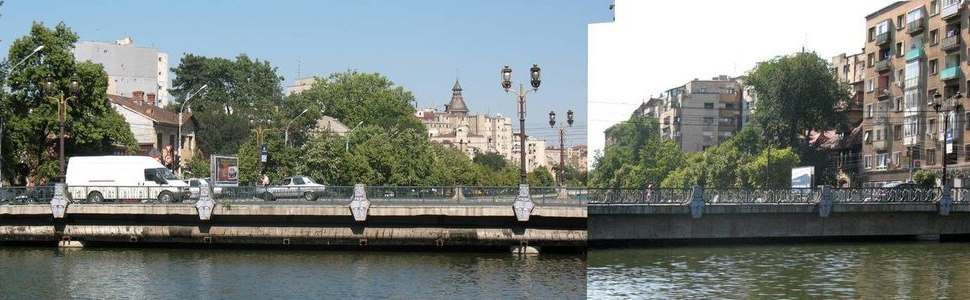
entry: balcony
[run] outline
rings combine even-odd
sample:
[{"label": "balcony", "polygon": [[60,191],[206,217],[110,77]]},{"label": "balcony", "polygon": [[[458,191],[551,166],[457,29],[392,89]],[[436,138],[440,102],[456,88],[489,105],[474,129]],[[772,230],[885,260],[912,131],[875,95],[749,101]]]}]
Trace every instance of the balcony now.
[{"label": "balcony", "polygon": [[922,48],[910,48],[906,53],[906,61],[911,61],[919,59],[923,57],[924,56],[924,52]]},{"label": "balcony", "polygon": [[941,71],[940,72],[940,80],[948,81],[949,80],[957,79],[961,77],[962,73],[959,66],[953,66],[945,68]]},{"label": "balcony", "polygon": [[875,63],[875,70],[878,72],[882,72],[887,71],[891,69],[891,60],[887,58],[879,61]]},{"label": "balcony", "polygon": [[889,98],[893,95],[892,94],[888,86],[883,88],[877,88],[876,93],[877,98],[881,100],[888,98]]},{"label": "balcony", "polygon": [[907,32],[912,35],[915,35],[921,32],[925,29],[924,20],[925,19],[920,18],[920,19],[910,22],[907,25]]},{"label": "balcony", "polygon": [[940,14],[942,19],[946,20],[953,19],[959,17],[963,3],[962,1],[956,1],[958,2],[943,7]]},{"label": "balcony", "polygon": [[955,35],[944,38],[941,42],[941,46],[940,46],[943,51],[947,51],[947,52],[959,49],[961,44],[959,35]]},{"label": "balcony", "polygon": [[872,142],[872,146],[875,150],[879,151],[882,150],[888,150],[890,149],[892,145],[891,143],[891,139],[882,139],[884,140],[874,141]]},{"label": "balcony", "polygon": [[891,40],[891,36],[889,32],[885,32],[885,33],[878,34],[875,39],[875,43],[877,46],[881,46],[889,44]]}]

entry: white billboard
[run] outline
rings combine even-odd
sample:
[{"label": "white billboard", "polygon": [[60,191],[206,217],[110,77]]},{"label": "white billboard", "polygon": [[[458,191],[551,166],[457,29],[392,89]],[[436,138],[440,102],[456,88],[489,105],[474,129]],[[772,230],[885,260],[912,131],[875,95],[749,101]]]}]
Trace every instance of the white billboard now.
[{"label": "white billboard", "polygon": [[813,181],[814,175],[814,167],[810,166],[804,167],[793,168],[791,174],[791,188],[812,188]]}]

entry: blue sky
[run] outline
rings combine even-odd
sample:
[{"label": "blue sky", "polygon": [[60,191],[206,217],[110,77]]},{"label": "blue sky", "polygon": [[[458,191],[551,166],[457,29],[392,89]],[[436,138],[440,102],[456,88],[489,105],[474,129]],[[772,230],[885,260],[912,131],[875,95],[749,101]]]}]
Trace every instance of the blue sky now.
[{"label": "blue sky", "polygon": [[609,0],[548,0],[526,1],[507,0],[433,1],[173,1],[74,1],[8,0],[0,10],[0,47],[5,55],[11,41],[27,32],[32,21],[41,21],[50,26],[62,21],[78,33],[82,40],[111,41],[130,35],[138,46],[153,46],[169,53],[172,67],[184,53],[231,58],[241,53],[272,62],[289,85],[296,78],[299,69],[303,76],[320,75],[351,69],[367,72],[379,72],[415,93],[419,107],[441,106],[447,102],[455,77],[461,78],[466,101],[473,111],[515,116],[514,99],[505,95],[499,85],[499,69],[506,64],[512,66],[516,80],[527,81],[527,68],[537,62],[543,69],[543,83],[539,93],[530,98],[527,131],[536,136],[552,137],[554,131],[547,129],[547,112],[553,108],[562,115],[568,108],[577,111],[578,120],[570,134],[571,144],[586,140],[586,24],[607,21],[613,16],[608,9]]}]

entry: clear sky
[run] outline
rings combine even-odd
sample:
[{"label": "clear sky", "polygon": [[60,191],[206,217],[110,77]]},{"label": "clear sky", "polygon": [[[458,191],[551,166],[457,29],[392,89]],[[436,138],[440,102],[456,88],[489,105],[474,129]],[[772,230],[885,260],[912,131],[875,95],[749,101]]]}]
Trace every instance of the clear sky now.
[{"label": "clear sky", "polygon": [[804,1],[754,0],[738,1],[662,1],[616,0],[616,22],[589,25],[589,131],[590,155],[604,146],[603,131],[618,122],[628,119],[633,110],[644,100],[696,78],[709,79],[720,74],[738,76],[753,68],[757,62],[798,51],[803,47],[827,59],[841,53],[859,53],[865,42],[865,16],[893,2],[892,0],[826,0]]},{"label": "clear sky", "polygon": [[514,69],[514,78],[527,84],[528,68],[535,62],[543,68],[543,83],[538,94],[530,98],[527,130],[530,135],[552,138],[554,131],[547,128],[548,111],[555,108],[563,117],[569,108],[577,111],[578,120],[569,136],[572,144],[586,141],[586,27],[588,23],[610,20],[609,0],[539,0],[535,1],[501,0],[378,1],[374,0],[346,1],[118,1],[100,0],[78,1],[8,0],[0,9],[0,47],[5,55],[11,41],[27,33],[32,21],[41,21],[50,27],[62,20],[78,34],[82,40],[111,41],[130,35],[138,46],[153,46],[168,53],[173,68],[184,53],[231,58],[241,53],[272,62],[285,78],[285,86],[301,76],[324,75],[349,69],[381,73],[413,92],[421,108],[434,105],[440,108],[449,100],[454,80],[460,77],[466,101],[472,111],[497,113],[515,117],[515,103],[499,87],[499,70],[507,63]]}]

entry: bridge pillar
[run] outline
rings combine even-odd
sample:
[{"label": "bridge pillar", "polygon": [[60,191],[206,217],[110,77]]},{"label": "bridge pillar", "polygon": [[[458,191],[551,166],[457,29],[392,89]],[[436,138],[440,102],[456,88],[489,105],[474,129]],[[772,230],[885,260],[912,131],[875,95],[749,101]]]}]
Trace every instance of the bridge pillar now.
[{"label": "bridge pillar", "polygon": [[940,199],[937,203],[938,211],[941,216],[948,216],[952,208],[952,187],[945,185],[942,191],[942,195]]},{"label": "bridge pillar", "polygon": [[529,184],[520,184],[518,196],[513,204],[513,210],[516,217],[518,221],[523,222],[527,222],[535,205],[531,199],[530,195]]},{"label": "bridge pillar", "polygon": [[211,187],[203,187],[199,189],[200,196],[195,205],[197,210],[198,216],[201,221],[210,221],[215,206],[215,202],[211,199],[211,195],[210,191]]},{"label": "bridge pillar", "polygon": [[67,200],[66,191],[66,187],[64,183],[56,183],[54,187],[54,194],[50,202],[51,209],[52,215],[54,219],[63,219],[66,213],[66,209],[69,204]]},{"label": "bridge pillar", "polygon": [[705,203],[703,192],[703,187],[696,185],[692,187],[690,206],[690,210],[692,218],[697,219],[702,217],[704,207]]},{"label": "bridge pillar", "polygon": [[354,189],[354,194],[351,199],[349,206],[355,221],[360,222],[366,221],[367,216],[370,205],[370,203],[366,196],[366,190],[364,184],[355,184]]},{"label": "bridge pillar", "polygon": [[819,200],[817,205],[818,207],[819,217],[826,218],[830,216],[832,208],[832,191],[830,187],[826,186],[820,186],[821,191],[819,196]]}]

